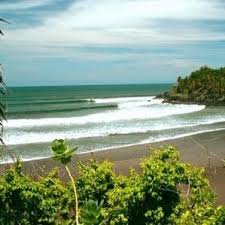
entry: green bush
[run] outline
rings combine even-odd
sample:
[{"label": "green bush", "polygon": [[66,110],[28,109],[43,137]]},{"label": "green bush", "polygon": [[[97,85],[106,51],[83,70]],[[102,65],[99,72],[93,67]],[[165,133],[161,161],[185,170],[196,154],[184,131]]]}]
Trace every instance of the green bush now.
[{"label": "green bush", "polygon": [[177,151],[171,146],[166,149],[159,149],[155,151],[153,155],[143,160],[141,164],[142,173],[131,172],[130,176],[126,178],[122,177],[116,180],[115,187],[107,192],[108,200],[108,207],[102,210],[106,224],[115,225],[146,225],[184,224],[185,216],[188,212],[190,218],[187,220],[187,224],[204,224],[206,220],[208,224],[224,224],[224,208],[215,209],[214,204],[214,194],[210,187],[208,182],[204,175],[204,170],[200,168],[195,168],[188,164],[179,163],[179,156]]},{"label": "green bush", "polygon": [[79,176],[77,180],[78,191],[79,195],[79,199],[82,203],[83,202],[88,199],[96,200],[100,203],[103,199],[106,204],[107,202],[107,197],[106,193],[110,190],[114,188],[116,176],[113,170],[113,166],[111,162],[105,161],[102,163],[98,163],[98,162],[94,160],[90,160],[88,164],[86,165],[79,163]]},{"label": "green bush", "polygon": [[[82,225],[151,225],[225,225],[225,207],[215,207],[215,194],[210,188],[208,180],[205,178],[203,169],[179,162],[179,155],[177,150],[172,147],[162,149],[158,149],[150,156],[141,161],[141,173],[131,169],[128,177],[116,175],[113,170],[113,165],[109,162],[98,163],[92,160],[86,165],[79,163],[79,176],[76,183],[78,192],[79,212],[79,220]],[[73,210],[75,202],[73,192],[72,185],[64,184],[57,178],[56,172],[53,172],[48,176],[35,181],[21,172],[20,164],[17,164],[0,178],[0,225],[33,225],[76,224]]]},{"label": "green bush", "polygon": [[71,196],[67,189],[57,177],[57,173],[53,171],[48,177],[42,178],[38,181],[34,181],[29,177],[24,175],[21,171],[20,164],[17,163],[14,167],[7,172],[0,180],[0,225],[15,225],[48,225],[61,224],[62,221],[69,221],[71,204]]}]

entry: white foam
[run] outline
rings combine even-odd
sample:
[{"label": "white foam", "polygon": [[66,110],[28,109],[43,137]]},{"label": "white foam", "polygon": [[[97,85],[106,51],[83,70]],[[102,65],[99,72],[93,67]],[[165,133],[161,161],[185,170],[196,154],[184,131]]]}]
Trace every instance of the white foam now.
[{"label": "white foam", "polygon": [[225,128],[220,128],[216,129],[211,129],[200,131],[192,132],[184,134],[182,134],[174,136],[170,136],[159,138],[154,140],[150,139],[146,139],[143,141],[135,143],[123,145],[119,145],[115,147],[116,146],[110,146],[106,148],[104,148],[88,151],[77,153],[80,154],[84,154],[92,152],[104,151],[112,149],[116,149],[124,147],[129,147],[138,145],[149,144],[164,141],[169,140],[173,140],[179,138],[188,137],[194,135],[205,133],[218,131],[222,131],[225,130]]},{"label": "white foam", "polygon": [[185,121],[174,121],[176,120],[167,121],[167,123],[162,122],[158,122],[150,124],[145,122],[141,123],[123,124],[113,124],[109,125],[107,124],[100,126],[95,126],[87,128],[82,128],[78,129],[74,127],[69,130],[65,129],[58,131],[50,131],[46,132],[42,131],[33,131],[29,132],[25,131],[15,131],[7,133],[8,132],[4,133],[4,139],[6,144],[9,145],[28,144],[42,142],[40,143],[45,143],[50,142],[57,138],[70,139],[88,138],[93,137],[107,136],[113,134],[123,134],[142,133],[167,130],[173,129],[193,127],[203,125],[208,125],[216,123],[225,121],[225,118],[205,118],[205,119],[193,121],[188,123]]},{"label": "white foam", "polygon": [[121,97],[115,98],[97,98],[93,100],[97,103],[121,103],[142,101],[146,101],[154,99],[154,96],[146,96],[142,97],[125,97],[119,98]]},{"label": "white foam", "polygon": [[[101,148],[88,151],[83,152],[79,152],[76,154],[80,155],[85,154],[92,152],[106,151],[111,149],[115,149],[115,150],[122,147],[128,147],[138,145],[153,143],[160,142],[160,141],[173,140],[179,138],[186,137],[198,134],[210,132],[221,131],[225,130],[225,128],[220,128],[216,129],[211,129],[200,131],[192,132],[184,134],[177,135],[172,137],[170,136],[159,138],[154,140],[150,139],[146,139],[143,141],[135,143],[122,145],[112,146],[110,146],[106,148]],[[51,158],[49,157],[23,157],[22,160],[25,161],[30,161],[44,159]],[[4,164],[11,163],[14,161],[10,159],[5,159],[4,161],[0,162],[0,164]]]},{"label": "white foam", "polygon": [[30,119],[12,119],[5,123],[5,127],[11,128],[34,127],[55,126],[64,126],[79,125],[90,124],[109,123],[119,121],[126,121],[150,119],[182,114],[190,113],[202,110],[206,107],[205,106],[199,105],[182,105],[162,104],[162,100],[157,99],[153,99],[153,97],[134,97],[130,98],[125,98],[103,99],[95,99],[96,102],[101,103],[108,103],[115,102],[119,104],[119,108],[114,110],[110,110],[93,114],[83,116],[62,118],[52,118]]},{"label": "white foam", "polygon": [[113,103],[118,104],[119,108],[123,109],[124,108],[131,108],[138,107],[149,106],[155,104],[161,104],[163,100],[164,99],[155,99],[155,96],[150,96],[148,97],[130,97],[116,98],[98,99],[94,99],[96,103],[102,103],[100,104],[107,103]]},{"label": "white foam", "polygon": [[193,113],[203,110],[206,106],[198,105],[184,105],[180,104],[176,105],[170,104],[162,104],[162,99],[156,99],[152,96],[148,97],[133,97],[121,98],[99,99],[95,99],[95,103],[116,103],[119,107],[116,109],[112,109],[101,111],[101,110],[97,113],[74,117],[58,118],[25,119],[10,119],[5,126],[4,140],[8,145],[12,145],[34,143],[47,143],[57,138],[74,139],[105,136],[113,134],[120,134],[143,133],[171,129],[190,127],[201,125],[211,124],[225,121],[225,117],[220,112],[218,115],[208,114],[202,117],[200,113],[198,116],[191,117],[176,116],[179,115]]},{"label": "white foam", "polygon": [[[47,159],[51,157],[47,157],[47,156],[45,157],[26,157],[18,158],[24,162],[27,162],[36,160]],[[16,161],[8,157],[6,157],[1,160],[3,161],[0,161],[0,165],[4,164],[8,164],[15,163]]]},{"label": "white foam", "polygon": [[173,136],[166,136],[159,138],[157,138],[154,140],[150,138],[151,139],[146,139],[138,143],[139,144],[143,144],[152,143],[164,141],[168,140],[172,140],[176,139],[190,136],[204,133],[219,131],[221,131],[225,130],[225,128],[218,128],[216,129],[209,129],[198,131],[186,133],[181,134]]}]

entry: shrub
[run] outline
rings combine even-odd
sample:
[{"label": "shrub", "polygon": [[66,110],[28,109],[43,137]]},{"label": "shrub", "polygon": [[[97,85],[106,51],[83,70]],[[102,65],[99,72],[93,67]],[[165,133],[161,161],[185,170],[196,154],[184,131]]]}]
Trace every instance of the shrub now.
[{"label": "shrub", "polygon": [[[204,224],[204,221],[214,221],[208,224],[224,224],[224,208],[219,208],[217,209],[213,206],[214,202],[214,194],[211,189],[207,180],[204,176],[204,170],[202,169],[193,167],[188,164],[179,163],[179,153],[172,147],[167,147],[169,148],[155,150],[153,155],[143,160],[141,164],[142,172],[140,175],[133,171],[131,172],[130,178],[123,178],[122,186],[119,181],[115,186],[116,187],[108,192],[108,199],[109,208],[103,212],[107,224],[114,225],[137,225],[148,225],[185,224],[184,222],[186,217],[192,217],[185,221],[195,221],[189,225],[196,224]],[[182,193],[181,185],[183,188],[184,193]]]},{"label": "shrub", "polygon": [[[142,160],[141,164],[141,173],[131,169],[128,177],[116,175],[113,170],[113,165],[109,162],[97,163],[99,162],[91,160],[87,165],[79,163],[79,175],[76,184],[78,190],[79,208],[79,220],[82,225],[161,225],[225,225],[225,207],[215,207],[215,194],[211,189],[208,181],[204,176],[204,170],[201,168],[196,168],[190,165],[179,162],[179,155],[177,150],[169,146],[170,147],[155,150],[152,155]],[[7,172],[4,176],[0,178],[0,225],[52,225],[56,224],[67,225],[76,224],[75,219],[75,215],[72,213],[75,201],[72,186],[64,185],[57,177],[57,173],[53,171],[50,175],[35,181],[21,172],[21,166],[17,163],[14,167]]]},{"label": "shrub", "polygon": [[0,180],[0,225],[9,225],[13,224],[17,225],[50,225],[59,224],[63,221],[69,221],[70,208],[71,202],[71,197],[69,192],[57,177],[57,173],[54,171],[46,177],[42,178],[38,181],[34,181],[30,178],[22,173],[21,170],[20,164],[17,163],[14,167],[7,172]]},{"label": "shrub", "polygon": [[115,178],[116,176],[112,168],[112,163],[105,161],[102,163],[98,163],[98,162],[94,160],[90,160],[88,164],[86,165],[80,163],[79,166],[79,176],[77,180],[78,191],[79,195],[79,200],[83,202],[88,199],[98,200],[96,201],[101,202],[103,199],[106,204],[107,201],[107,197],[106,193],[110,190],[114,188],[115,182]]}]

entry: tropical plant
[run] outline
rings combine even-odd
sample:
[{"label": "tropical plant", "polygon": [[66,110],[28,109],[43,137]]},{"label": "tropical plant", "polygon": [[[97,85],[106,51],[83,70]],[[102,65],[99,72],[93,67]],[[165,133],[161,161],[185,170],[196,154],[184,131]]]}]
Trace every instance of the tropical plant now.
[{"label": "tropical plant", "polygon": [[81,219],[82,224],[87,225],[99,225],[100,221],[101,209],[102,211],[103,204],[103,200],[102,200],[99,205],[98,202],[93,200],[88,200],[87,202],[86,200],[82,208],[81,213],[80,219]]},{"label": "tropical plant", "polygon": [[79,214],[78,199],[76,186],[74,178],[73,178],[71,173],[70,170],[67,165],[71,160],[72,157],[75,153],[78,148],[79,147],[71,148],[70,148],[68,144],[62,139],[56,139],[51,143],[51,147],[53,155],[53,159],[54,159],[61,162],[64,165],[67,172],[71,180],[74,192],[75,204],[75,211],[76,221],[76,225],[79,225]]},{"label": "tropical plant", "polygon": [[[0,96],[1,94],[0,99],[1,99],[0,104],[0,129],[1,127],[0,136],[0,141],[3,145],[4,144],[2,134],[3,136],[3,121],[6,120],[6,116],[7,106],[6,101],[7,89],[5,83],[4,84],[3,73],[4,69],[2,64],[0,62]],[[1,18],[0,17],[0,22],[8,23],[9,25],[9,22]],[[4,35],[4,34],[0,28],[0,35]]]}]

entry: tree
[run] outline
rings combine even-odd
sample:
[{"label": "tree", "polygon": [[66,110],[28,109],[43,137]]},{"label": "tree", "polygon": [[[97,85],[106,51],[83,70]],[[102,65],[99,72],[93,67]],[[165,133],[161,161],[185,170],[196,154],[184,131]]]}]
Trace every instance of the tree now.
[{"label": "tree", "polygon": [[164,98],[165,102],[186,103],[196,103],[210,105],[225,105],[225,67],[220,68],[216,69],[204,66],[198,70],[194,71],[188,76],[184,78],[178,77],[176,86],[173,86],[170,91],[163,94],[159,96]]},{"label": "tree", "polygon": [[[0,101],[0,126],[1,130],[0,131],[0,143],[1,141],[4,145],[2,134],[3,136],[3,121],[6,120],[6,103],[5,98],[7,94],[7,89],[5,83],[4,84],[3,73],[4,69],[2,64],[0,62],[0,96],[1,94]],[[5,23],[10,24],[9,22],[1,18],[0,17],[0,22],[4,22]],[[4,34],[0,28],[0,35],[2,35],[3,36]]]}]

